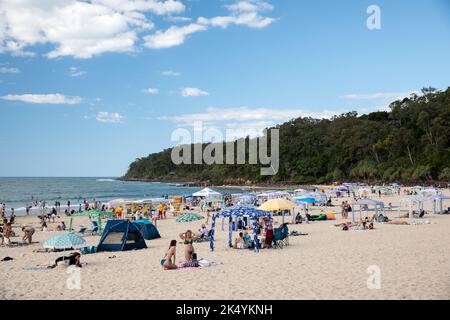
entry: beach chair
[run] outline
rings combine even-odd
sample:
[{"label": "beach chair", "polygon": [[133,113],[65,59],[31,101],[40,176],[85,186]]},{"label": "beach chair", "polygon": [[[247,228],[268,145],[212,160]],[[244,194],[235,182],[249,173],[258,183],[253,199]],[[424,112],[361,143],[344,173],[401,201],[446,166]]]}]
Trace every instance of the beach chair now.
[{"label": "beach chair", "polygon": [[193,241],[198,243],[205,242],[209,242],[211,239],[212,230],[209,230],[208,234],[207,236],[203,236],[196,239]]},{"label": "beach chair", "polygon": [[78,232],[83,234],[84,235],[93,235],[98,234],[99,227],[97,221],[90,221],[91,225],[91,227],[89,228],[83,227],[82,226]]},{"label": "beach chair", "polygon": [[282,249],[284,246],[285,245],[283,239],[282,229],[280,228],[274,228],[274,237],[272,245],[274,248],[278,248]]}]

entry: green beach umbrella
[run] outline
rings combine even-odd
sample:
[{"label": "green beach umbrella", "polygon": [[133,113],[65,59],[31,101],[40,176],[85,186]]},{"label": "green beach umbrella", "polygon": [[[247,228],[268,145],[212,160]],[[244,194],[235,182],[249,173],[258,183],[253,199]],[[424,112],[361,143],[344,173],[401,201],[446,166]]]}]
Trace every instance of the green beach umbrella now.
[{"label": "green beach umbrella", "polygon": [[72,248],[75,249],[80,248],[85,246],[86,242],[87,241],[77,234],[73,232],[68,232],[70,233],[61,234],[53,237],[47,240],[43,243],[44,248],[55,249],[68,249]]},{"label": "green beach umbrella", "polygon": [[204,219],[204,218],[202,215],[194,213],[188,213],[177,217],[176,220],[178,222],[187,222],[196,221]]}]

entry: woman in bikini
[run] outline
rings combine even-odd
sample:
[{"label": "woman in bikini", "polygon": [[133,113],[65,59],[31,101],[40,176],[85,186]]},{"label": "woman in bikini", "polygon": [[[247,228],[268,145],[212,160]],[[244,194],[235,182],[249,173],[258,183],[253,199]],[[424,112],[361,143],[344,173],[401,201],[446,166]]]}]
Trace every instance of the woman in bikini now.
[{"label": "woman in bikini", "polygon": [[194,250],[193,244],[194,240],[198,237],[190,230],[185,231],[187,232],[182,233],[179,235],[182,240],[184,241],[185,249],[185,260],[188,261],[192,260],[192,255],[195,251]]},{"label": "woman in bikini", "polygon": [[168,249],[163,259],[161,259],[161,264],[164,270],[169,270],[178,268],[176,264],[175,265],[176,255],[176,246],[177,242],[176,240],[172,240]]}]

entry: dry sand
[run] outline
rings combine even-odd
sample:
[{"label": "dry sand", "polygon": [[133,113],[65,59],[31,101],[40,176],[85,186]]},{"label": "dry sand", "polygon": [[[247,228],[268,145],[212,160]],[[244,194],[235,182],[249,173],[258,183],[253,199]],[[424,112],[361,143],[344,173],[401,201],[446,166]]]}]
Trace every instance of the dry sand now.
[{"label": "dry sand", "polygon": [[[428,215],[421,221],[428,220],[432,224],[408,225],[392,225],[377,223],[373,231],[342,231],[333,224],[342,221],[339,213],[336,221],[319,221],[308,224],[291,225],[289,229],[309,233],[307,236],[290,237],[290,246],[282,249],[264,249],[257,253],[247,250],[235,250],[226,247],[227,231],[216,230],[216,251],[210,252],[208,243],[194,244],[199,256],[220,264],[212,267],[171,271],[163,271],[159,263],[171,239],[178,239],[177,235],[188,228],[197,230],[202,222],[176,223],[173,217],[157,222],[162,239],[147,241],[148,249],[124,252],[106,252],[82,256],[82,261],[88,264],[80,270],[81,289],[68,289],[67,282],[74,274],[68,274],[64,265],[48,270],[30,270],[31,266],[50,265],[62,253],[33,253],[34,249],[42,248],[42,242],[58,232],[45,233],[38,231],[33,240],[39,242],[29,246],[13,247],[0,247],[0,258],[10,256],[15,260],[0,263],[0,299],[450,299],[450,215]],[[367,282],[371,265],[380,268],[380,289],[368,289]],[[18,217],[14,230],[21,234],[19,224],[24,223],[38,227],[37,217]],[[89,245],[98,245],[99,236],[88,236]],[[397,196],[381,198],[385,202],[400,203]],[[183,258],[183,244],[178,244],[177,262]],[[78,218],[74,225],[88,222]],[[340,212],[339,207],[332,207],[329,211]],[[338,205],[342,199],[334,199],[333,203]],[[396,211],[389,215],[395,217]],[[51,223],[50,228],[57,226]]]}]

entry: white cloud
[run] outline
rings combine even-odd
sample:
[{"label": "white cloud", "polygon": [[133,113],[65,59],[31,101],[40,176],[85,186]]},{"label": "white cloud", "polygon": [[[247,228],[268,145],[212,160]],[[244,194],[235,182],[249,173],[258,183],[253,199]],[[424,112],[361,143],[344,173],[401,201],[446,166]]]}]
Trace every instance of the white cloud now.
[{"label": "white cloud", "polygon": [[230,11],[230,15],[226,16],[217,16],[209,19],[202,17],[198,18],[197,23],[204,25],[210,25],[216,27],[227,28],[230,24],[241,25],[245,25],[249,27],[258,29],[266,27],[276,20],[273,18],[265,17],[260,14],[261,11],[272,10],[273,6],[267,2],[259,1],[239,1],[233,4],[224,6]]},{"label": "white cloud", "polygon": [[97,117],[96,115],[96,120],[103,123],[122,123],[124,117],[118,113],[116,112],[98,112]]},{"label": "white cloud", "polygon": [[229,5],[224,6],[230,10],[230,11],[235,12],[241,12],[258,11],[271,10],[273,9],[273,5],[263,1],[253,1],[249,0],[251,1],[237,1],[236,3]]},{"label": "white cloud", "polygon": [[416,90],[411,90],[413,91],[401,92],[385,92],[366,94],[349,94],[341,96],[340,97],[340,98],[348,100],[371,100],[390,99],[394,100],[399,99],[410,96],[412,94],[419,94],[420,92]]},{"label": "white cloud", "polygon": [[247,26],[251,28],[263,28],[274,22],[273,18],[263,16],[261,12],[274,9],[268,2],[251,0],[239,1],[225,6],[230,15],[208,18],[198,18],[196,23],[192,23],[181,26],[174,25],[164,30],[159,30],[152,34],[143,36],[143,33],[153,29],[154,23],[149,15],[168,16],[164,19],[173,23],[188,23],[192,21],[192,17],[177,16],[185,11],[186,7],[181,1],[175,0],[47,0],[43,1],[27,0],[1,0],[0,5],[0,53],[9,53],[14,56],[30,57],[36,54],[29,50],[36,46],[49,45],[52,49],[45,54],[48,58],[57,58],[67,56],[84,59],[110,52],[135,52],[140,50],[140,44],[142,39],[145,47],[153,49],[167,48],[183,44],[188,36],[194,33],[206,30],[210,27],[220,27],[225,28],[231,24]]},{"label": "white cloud", "polygon": [[89,1],[69,0],[48,0],[44,1],[26,0],[1,0],[0,5],[0,52],[9,52],[14,55],[27,56],[34,54],[24,49],[35,45],[52,44],[55,48],[46,54],[50,59],[65,56],[72,56],[78,58],[87,58],[107,52],[131,52],[136,51],[136,43],[140,32],[154,28],[154,24],[145,14],[149,13],[163,15],[183,12],[185,7],[180,1],[170,0],[163,1],[151,0],[93,0]]},{"label": "white cloud", "polygon": [[157,88],[146,88],[148,89],[144,89],[144,92],[149,94],[151,95],[155,95],[159,93],[159,89]]},{"label": "white cloud", "polygon": [[155,49],[168,48],[180,45],[184,43],[186,38],[191,34],[201,31],[208,30],[204,25],[194,23],[184,26],[172,26],[164,31],[158,31],[154,34],[150,35],[144,37],[144,46],[150,48]]},{"label": "white cloud", "polygon": [[180,76],[181,74],[181,73],[169,70],[166,71],[164,71],[160,73],[164,76],[172,76],[170,77]]},{"label": "white cloud", "polygon": [[18,68],[12,67],[0,67],[0,73],[8,73],[15,74],[20,73],[20,70]]},{"label": "white cloud", "polygon": [[195,121],[201,121],[205,122],[210,121],[214,122],[221,121],[233,121],[229,124],[236,122],[265,121],[269,120],[278,123],[300,117],[325,118],[329,118],[340,113],[336,111],[325,110],[321,112],[312,112],[301,109],[292,109],[250,108],[246,107],[232,108],[215,108],[211,107],[202,113],[195,113],[172,116],[167,116],[159,117],[159,120],[170,120],[179,123],[192,123]]},{"label": "white cloud", "polygon": [[191,22],[192,20],[192,18],[181,16],[170,16],[166,18],[167,21],[176,23],[181,22]]},{"label": "white cloud", "polygon": [[193,88],[190,87],[186,88],[182,88],[180,91],[181,95],[184,97],[192,97],[203,96],[207,96],[209,93],[203,90],[198,88]]},{"label": "white cloud", "polygon": [[69,105],[77,104],[81,102],[81,98],[76,96],[70,97],[66,96],[62,94],[57,93],[55,94],[26,94],[18,95],[10,94],[0,97],[1,99],[11,101],[19,101],[27,103],[42,104],[71,104]]},{"label": "white cloud", "polygon": [[79,77],[83,75],[87,74],[87,72],[79,69],[76,67],[70,67],[69,69],[69,73],[71,77]]},{"label": "white cloud", "polygon": [[225,16],[218,16],[210,18],[199,17],[196,23],[192,23],[184,26],[172,26],[165,30],[160,30],[153,34],[144,37],[145,45],[143,46],[154,49],[169,48],[183,44],[188,36],[194,33],[207,30],[209,26],[216,27],[226,28],[231,24],[247,26],[251,28],[260,29],[266,27],[276,20],[269,17],[265,17],[260,14],[261,11],[272,10],[273,6],[268,3],[261,1],[239,1],[233,4],[224,6],[229,10],[229,15]]}]

